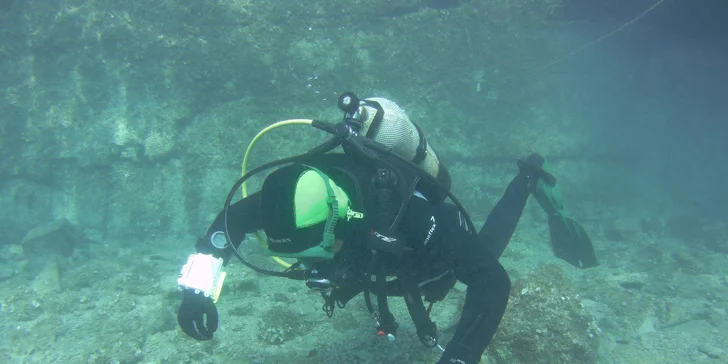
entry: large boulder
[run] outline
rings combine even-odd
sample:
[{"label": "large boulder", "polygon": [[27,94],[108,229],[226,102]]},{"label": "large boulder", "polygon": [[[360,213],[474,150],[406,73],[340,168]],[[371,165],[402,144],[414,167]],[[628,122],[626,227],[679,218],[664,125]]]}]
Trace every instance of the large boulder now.
[{"label": "large boulder", "polygon": [[68,257],[72,255],[75,248],[88,242],[81,229],[76,225],[65,219],[59,219],[34,228],[29,231],[21,243],[21,245],[26,256],[43,255],[51,254],[52,255],[58,254],[64,257]]},{"label": "large boulder", "polygon": [[596,363],[598,342],[596,337],[600,331],[589,314],[584,310],[580,297],[573,289],[559,268],[554,265],[545,265],[516,282],[512,288],[508,307],[499,329],[487,351],[487,355],[491,363],[506,363],[510,364],[521,363],[535,364],[540,363]]}]

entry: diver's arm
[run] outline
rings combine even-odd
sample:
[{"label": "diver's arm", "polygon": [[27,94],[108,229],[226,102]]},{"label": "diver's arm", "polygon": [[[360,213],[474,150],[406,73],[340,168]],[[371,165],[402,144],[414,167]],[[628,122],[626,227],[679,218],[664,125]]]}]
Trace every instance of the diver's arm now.
[{"label": "diver's arm", "polygon": [[[178,281],[178,288],[183,291],[183,298],[177,316],[178,322],[182,330],[189,336],[198,340],[211,340],[218,327],[218,314],[215,304],[219,296],[225,277],[222,266],[229,261],[232,251],[225,238],[225,219],[224,212],[220,212],[203,238],[199,239],[196,244],[197,254],[190,255],[187,262],[182,268]],[[261,225],[258,212],[260,203],[260,193],[255,193],[229,206],[228,213],[228,228],[233,245],[237,248],[243,240],[246,234],[256,231]]]},{"label": "diver's arm", "polygon": [[[244,239],[246,234],[252,233],[262,228],[259,211],[260,199],[260,192],[257,192],[235,203],[230,205],[228,212],[228,227],[230,238],[236,249]],[[222,210],[217,216],[203,237],[197,240],[196,248],[198,253],[207,254],[211,254],[216,257],[222,258],[226,264],[232,255],[232,250],[228,245],[224,235],[225,228],[224,221],[224,214]]]},{"label": "diver's arm", "polygon": [[478,363],[484,351],[494,335],[507,306],[510,290],[510,280],[506,271],[489,251],[488,246],[473,235],[451,245],[452,249],[450,257],[455,267],[455,273],[459,281],[468,285],[464,307],[453,338],[447,346],[439,363],[454,363],[473,364]]}]

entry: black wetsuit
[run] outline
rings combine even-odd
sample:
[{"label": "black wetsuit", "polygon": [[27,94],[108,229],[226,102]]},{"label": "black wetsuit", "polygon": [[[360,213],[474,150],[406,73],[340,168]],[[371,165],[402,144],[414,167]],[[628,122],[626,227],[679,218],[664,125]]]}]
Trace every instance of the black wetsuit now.
[{"label": "black wetsuit", "polygon": [[[497,328],[506,308],[510,290],[510,278],[498,260],[515,230],[529,194],[530,177],[519,173],[510,184],[505,193],[490,214],[484,226],[478,234],[471,233],[458,209],[449,203],[431,203],[422,196],[413,196],[409,202],[406,214],[397,230],[413,251],[401,256],[401,261],[395,263],[399,266],[414,270],[418,283],[430,282],[421,286],[423,294],[444,297],[445,292],[437,292],[451,289],[455,278],[468,286],[467,294],[461,317],[453,338],[447,346],[440,363],[477,363],[489,343]],[[259,230],[262,225],[259,216],[260,192],[231,205],[228,216],[230,239],[237,244],[243,240],[245,235]],[[197,252],[223,257],[227,263],[231,256],[231,249],[217,249],[211,243],[212,233],[225,230],[221,213],[207,231],[206,236],[198,241]],[[386,293],[390,296],[400,296],[403,292],[392,286]],[[332,178],[347,192],[346,184]],[[449,276],[452,283],[447,283]],[[352,243],[346,240],[345,245]]]}]

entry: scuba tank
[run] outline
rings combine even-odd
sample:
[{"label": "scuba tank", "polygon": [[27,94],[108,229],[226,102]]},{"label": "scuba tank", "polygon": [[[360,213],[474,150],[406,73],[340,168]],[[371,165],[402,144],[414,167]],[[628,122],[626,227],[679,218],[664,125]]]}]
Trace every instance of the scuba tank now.
[{"label": "scuba tank", "polygon": [[[359,100],[353,92],[346,92],[339,97],[338,105],[345,112],[344,121],[357,133],[390,149],[393,153],[419,167],[437,180],[444,187],[449,191],[451,184],[451,178],[448,170],[441,162],[422,131],[395,102],[384,98],[371,98]],[[447,197],[447,193],[440,188],[424,180],[417,185],[417,191],[421,193],[430,201],[434,203],[442,203]]]}]

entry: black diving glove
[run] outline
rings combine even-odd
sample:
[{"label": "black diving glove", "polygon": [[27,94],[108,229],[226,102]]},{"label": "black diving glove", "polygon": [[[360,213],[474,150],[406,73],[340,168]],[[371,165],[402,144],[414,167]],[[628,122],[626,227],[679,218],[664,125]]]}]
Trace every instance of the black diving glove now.
[{"label": "black diving glove", "polygon": [[[185,289],[183,295],[183,299],[178,311],[177,320],[183,332],[194,339],[202,341],[211,340],[213,337],[213,333],[218,329],[218,312],[213,302],[211,297],[206,297],[200,293],[196,293],[190,289]],[[205,314],[207,319],[205,324],[204,317]]]}]

